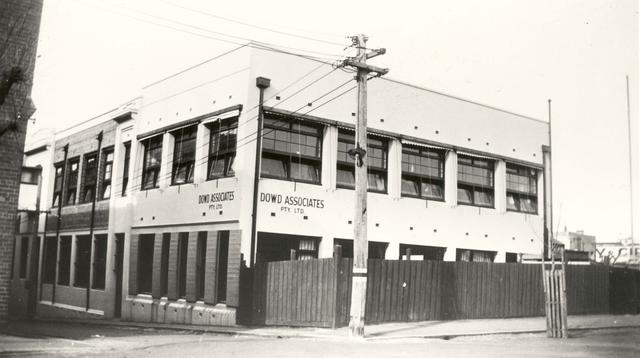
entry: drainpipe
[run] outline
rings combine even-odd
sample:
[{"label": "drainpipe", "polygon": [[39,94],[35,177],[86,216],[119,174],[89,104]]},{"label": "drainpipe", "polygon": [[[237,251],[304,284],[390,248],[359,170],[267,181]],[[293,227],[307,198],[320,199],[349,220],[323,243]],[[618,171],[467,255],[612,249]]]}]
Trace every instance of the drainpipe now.
[{"label": "drainpipe", "polygon": [[263,109],[264,93],[266,89],[270,87],[270,79],[262,77],[256,77],[256,85],[259,89],[259,100],[257,124],[256,151],[253,190],[252,213],[251,241],[250,260],[250,265],[253,266],[255,262],[257,219],[258,191],[260,172],[261,158],[262,136],[263,123],[264,113]]},{"label": "drainpipe", "polygon": [[98,145],[97,151],[96,174],[96,183],[92,199],[92,203],[90,223],[89,234],[89,270],[89,279],[87,283],[86,294],[86,310],[89,311],[90,307],[90,292],[92,281],[93,266],[92,261],[92,257],[93,236],[95,216],[95,211],[96,199],[98,195],[100,182],[99,180],[100,176],[101,160],[101,150],[103,135],[103,131],[100,131],[97,137]]},{"label": "drainpipe", "polygon": [[64,153],[63,166],[62,180],[61,185],[61,193],[60,193],[57,211],[56,241],[56,255],[55,270],[54,281],[52,287],[52,304],[55,304],[56,289],[59,271],[58,268],[58,262],[60,253],[59,238],[60,234],[61,218],[62,205],[64,194],[66,174],[67,174],[67,164],[69,144],[67,143],[63,148]]}]

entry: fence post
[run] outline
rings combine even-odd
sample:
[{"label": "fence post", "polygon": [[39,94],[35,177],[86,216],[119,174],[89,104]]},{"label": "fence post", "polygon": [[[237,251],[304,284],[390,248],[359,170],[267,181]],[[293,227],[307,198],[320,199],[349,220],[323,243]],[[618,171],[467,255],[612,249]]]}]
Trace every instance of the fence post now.
[{"label": "fence post", "polygon": [[334,245],[333,257],[334,267],[334,298],[335,302],[332,321],[332,329],[336,329],[338,325],[339,315],[339,309],[341,306],[341,302],[339,302],[341,295],[340,288],[341,286],[339,280],[341,276],[340,273],[342,254],[342,249],[341,245]]},{"label": "fence post", "polygon": [[295,261],[296,259],[296,251],[295,249],[291,249],[290,252],[290,259],[291,261]]},{"label": "fence post", "polygon": [[411,260],[411,248],[406,248],[405,255],[407,261]]}]

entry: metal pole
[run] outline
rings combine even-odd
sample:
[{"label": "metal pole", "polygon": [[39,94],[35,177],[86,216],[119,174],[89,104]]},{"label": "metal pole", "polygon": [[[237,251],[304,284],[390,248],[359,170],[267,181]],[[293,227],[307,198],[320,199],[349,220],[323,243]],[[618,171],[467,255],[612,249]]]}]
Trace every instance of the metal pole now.
[{"label": "metal pole", "polygon": [[256,147],[254,176],[253,191],[252,212],[251,242],[250,259],[250,264],[252,268],[255,263],[257,226],[257,216],[258,196],[260,172],[262,139],[263,120],[264,114],[263,110],[264,92],[266,89],[270,87],[270,79],[262,77],[256,77],[256,85],[259,89],[259,104],[258,109]]},{"label": "metal pole", "polygon": [[627,74],[626,79],[626,85],[627,107],[628,131],[629,160],[629,168],[630,202],[630,246],[629,259],[631,260],[633,254],[635,254],[634,249],[634,206],[633,183],[633,172],[632,145],[631,122],[629,90],[629,77]]},{"label": "metal pole", "polygon": [[41,200],[42,182],[42,169],[40,169],[37,180],[37,191],[35,213],[35,218],[30,243],[30,260],[28,269],[29,271],[28,279],[29,283],[29,291],[28,304],[29,306],[27,310],[29,318],[35,313],[35,309],[38,295],[38,276],[39,271],[36,266],[37,266],[38,258],[36,254],[36,240],[38,236]]},{"label": "metal pole", "polygon": [[58,266],[58,262],[60,254],[60,250],[59,239],[60,234],[61,218],[62,204],[64,195],[65,185],[65,180],[67,172],[67,166],[68,152],[69,144],[66,144],[63,148],[64,153],[62,178],[61,187],[61,192],[58,201],[57,215],[56,238],[56,255],[55,270],[54,281],[52,287],[52,304],[55,303],[55,299],[56,289],[59,272]]},{"label": "metal pole", "polygon": [[100,131],[97,137],[98,145],[97,151],[96,166],[97,164],[96,172],[95,187],[94,192],[92,198],[92,204],[90,221],[89,236],[89,246],[88,250],[89,260],[89,279],[87,283],[86,294],[86,310],[88,311],[90,308],[90,292],[92,281],[93,276],[92,251],[93,237],[95,218],[95,210],[96,200],[98,195],[99,189],[99,184],[101,161],[101,151],[103,136],[103,131]]}]

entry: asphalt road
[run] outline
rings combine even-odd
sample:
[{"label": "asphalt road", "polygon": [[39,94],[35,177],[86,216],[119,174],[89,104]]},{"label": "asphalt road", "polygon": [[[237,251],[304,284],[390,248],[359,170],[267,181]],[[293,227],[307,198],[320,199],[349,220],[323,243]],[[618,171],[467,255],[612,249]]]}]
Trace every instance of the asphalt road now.
[{"label": "asphalt road", "polygon": [[640,357],[640,328],[630,328],[571,332],[572,338],[565,340],[549,339],[540,334],[527,334],[460,337],[447,340],[435,339],[404,339],[356,341],[349,339],[287,339],[218,335],[181,331],[104,326],[41,323],[41,324],[11,323],[0,330],[0,356],[59,356],[152,357],[258,357],[262,358],[279,357],[349,357],[448,357]]}]

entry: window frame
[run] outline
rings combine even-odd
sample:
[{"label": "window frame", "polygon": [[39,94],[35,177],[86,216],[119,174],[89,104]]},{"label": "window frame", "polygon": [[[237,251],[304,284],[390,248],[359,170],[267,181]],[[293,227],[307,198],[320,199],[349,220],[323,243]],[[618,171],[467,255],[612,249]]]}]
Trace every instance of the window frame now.
[{"label": "window frame", "polygon": [[[190,184],[194,182],[194,175],[196,159],[196,144],[198,132],[198,125],[195,124],[172,131],[171,134],[174,138],[174,146],[172,162],[171,183],[172,186],[179,185]],[[184,167],[185,173],[184,181],[180,182],[177,181],[177,176],[181,171]],[[191,157],[183,158],[185,145],[187,148],[186,154],[190,152],[187,150],[191,148]]]},{"label": "window frame", "polygon": [[[80,204],[93,202],[91,197],[86,201],[87,189],[92,187],[92,196],[96,195],[96,189],[98,186],[98,162],[99,160],[97,152],[92,152],[83,155],[82,180],[81,191],[81,195],[78,201]],[[90,174],[89,170],[93,170],[93,181],[89,182],[90,179],[89,174]],[[90,168],[89,161],[89,160],[93,159],[93,163]]]},{"label": "window frame", "polygon": [[[384,179],[384,190],[371,189],[368,184],[367,189],[368,192],[384,194],[388,193],[388,180],[389,152],[389,139],[385,138],[378,138],[368,132],[367,137],[367,185],[369,182],[369,174],[382,174]],[[340,143],[346,143],[348,152],[350,146],[355,148],[355,131],[348,129],[339,128],[338,133],[338,156],[336,168],[336,188],[355,190],[355,159],[345,161],[340,159]],[[383,159],[384,168],[371,165],[368,157],[372,151],[372,149],[378,149],[382,150],[384,155]],[[339,183],[337,177],[339,171],[352,172],[354,179],[354,186]],[[383,144],[372,144],[372,140],[379,141]],[[353,137],[353,143],[347,138],[345,138],[347,135]],[[345,155],[349,158],[348,153]]]},{"label": "window frame", "polygon": [[[433,149],[414,145],[409,145],[403,144],[402,147],[401,172],[401,197],[416,198],[425,200],[445,202],[445,164],[446,150]],[[404,157],[405,154],[410,155],[416,155],[420,158],[437,159],[439,162],[440,177],[436,177],[431,175],[406,171],[404,169],[405,162]],[[423,195],[422,187],[423,183],[430,184],[434,182],[440,185],[442,196],[438,198]],[[402,190],[402,183],[404,180],[417,181],[419,188],[419,194],[415,195],[406,193]],[[434,154],[438,157],[424,156],[423,153]],[[408,153],[409,150],[417,150],[417,153]]]},{"label": "window frame", "polygon": [[[64,173],[65,169],[64,162],[59,162],[54,165],[54,184],[53,188],[52,207],[56,207],[61,204],[62,198],[64,191],[63,184]],[[59,189],[56,189],[56,187],[59,183]],[[56,196],[59,199],[56,203]],[[59,173],[58,171],[59,168]]]},{"label": "window frame", "polygon": [[[236,176],[233,167],[235,160],[237,149],[237,145],[238,117],[233,117],[231,118],[221,119],[206,125],[210,132],[209,135],[209,144],[207,170],[207,180],[217,179]],[[223,173],[220,175],[212,175],[212,166],[218,161],[222,161],[224,166]],[[226,149],[222,150],[219,149],[221,141],[220,138],[226,134],[227,144]],[[213,143],[218,143],[218,149],[214,151]],[[231,146],[231,141],[233,141],[232,149]],[[231,135],[235,136],[231,140]]]},{"label": "window frame", "polygon": [[124,197],[127,195],[128,184],[129,180],[129,175],[131,151],[131,142],[127,142],[123,144],[125,148],[123,162],[122,188],[121,192],[121,196]]},{"label": "window frame", "polygon": [[[538,179],[539,171],[538,169],[522,165],[511,163],[506,163],[506,194],[507,200],[506,211],[537,215],[538,213]],[[532,181],[528,183],[534,191],[523,191],[516,189],[510,188],[510,184],[517,184],[510,180],[510,176],[517,176],[521,178],[525,178]],[[523,210],[522,205],[518,208],[510,208],[508,203],[510,194],[516,196],[515,203],[521,203],[523,198],[526,199],[532,199],[534,211]],[[532,171],[532,174],[527,175],[518,173],[521,171]],[[515,173],[509,171],[515,171]]]},{"label": "window frame", "polygon": [[[160,170],[162,163],[163,135],[157,135],[153,137],[143,140],[144,151],[141,190],[150,190],[159,188],[159,181]],[[152,150],[159,150],[159,159],[157,163],[153,165],[149,165]],[[154,175],[154,180],[152,185],[147,185],[147,180],[149,175]]]},{"label": "window frame", "polygon": [[[115,152],[113,147],[102,150],[100,171],[98,200],[106,200],[110,199],[113,192],[113,165],[115,158]],[[109,196],[105,197],[106,190],[107,186],[109,189]],[[109,174],[109,178],[106,177],[107,173],[107,167],[110,167]],[[109,161],[109,155],[111,155],[111,159]]]},{"label": "window frame", "polygon": [[[76,158],[69,159],[67,167],[70,168],[66,174],[66,178],[65,189],[63,190],[64,196],[63,198],[64,200],[63,206],[70,206],[75,205],[78,201],[77,195],[78,193],[78,184],[80,172],[80,157],[74,157]],[[73,200],[69,201],[71,192],[73,195]],[[72,169],[74,164],[78,165],[75,170]],[[76,180],[71,180],[73,178]]]},{"label": "window frame", "polygon": [[[324,125],[321,123],[313,122],[297,118],[283,118],[275,116],[266,116],[263,126],[263,142],[261,150],[261,166],[260,177],[265,178],[283,180],[318,185],[322,185],[322,165],[323,155],[322,151],[324,132]],[[294,135],[314,137],[316,140],[315,149],[318,155],[314,156],[300,153],[294,153],[292,147],[297,144],[299,150],[302,146],[301,142],[278,140],[276,131],[279,131]],[[317,171],[317,180],[308,180],[295,177],[293,167],[295,163],[299,165],[303,163],[307,164]],[[263,172],[265,158],[282,162],[285,173],[285,176],[267,174]],[[289,151],[276,149],[279,143],[285,143],[289,147]],[[274,143],[273,148],[266,148],[264,143],[272,139]],[[315,133],[311,130],[298,128],[294,129],[295,125],[301,125],[306,127],[315,129]],[[275,132],[273,139],[267,137],[271,132]],[[274,121],[280,122],[280,126],[267,122]]]},{"label": "window frame", "polygon": [[[457,162],[457,205],[474,206],[484,208],[495,208],[495,160],[488,158],[481,158],[470,156],[458,155]],[[491,185],[485,185],[467,181],[461,180],[460,163],[461,159],[470,161],[470,164],[462,164],[473,168],[488,169],[491,174]],[[476,203],[476,193],[483,193],[490,194],[491,201],[491,205],[485,205],[480,203]],[[469,190],[471,193],[471,202],[461,202],[459,192],[461,190]],[[486,166],[479,165],[475,162],[481,163],[482,162],[486,162]]]}]

